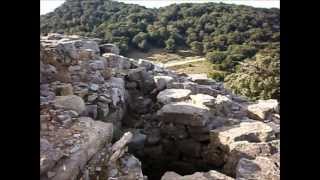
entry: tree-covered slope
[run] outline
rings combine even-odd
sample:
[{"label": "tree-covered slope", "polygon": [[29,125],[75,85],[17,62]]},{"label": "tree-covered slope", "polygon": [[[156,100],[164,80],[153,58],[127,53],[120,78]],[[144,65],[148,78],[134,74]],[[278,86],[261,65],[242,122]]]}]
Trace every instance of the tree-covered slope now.
[{"label": "tree-covered slope", "polygon": [[[215,69],[219,70],[220,74],[212,74],[212,77],[222,80],[227,76],[234,75],[234,76],[227,78],[231,88],[241,87],[230,82],[242,81],[235,74],[240,73],[242,78],[246,73],[251,77],[251,73],[245,70],[241,70],[241,62],[250,63],[259,59],[259,54],[278,53],[280,34],[280,10],[275,8],[271,9],[255,8],[247,6],[211,3],[193,4],[189,3],[181,4],[175,4],[157,9],[149,9],[138,5],[128,4],[107,0],[67,0],[64,4],[51,13],[41,16],[41,32],[44,34],[51,32],[62,32],[68,34],[76,34],[101,38],[106,42],[116,43],[120,48],[122,54],[125,54],[129,48],[135,48],[146,52],[149,48],[156,47],[164,48],[169,51],[174,51],[180,47],[185,47],[189,48],[196,54],[203,55],[215,64]],[[257,94],[265,94],[260,97],[268,98],[275,97],[274,92],[278,92],[279,83],[275,83],[277,87],[274,87],[274,83],[266,83],[272,86],[272,91],[266,90],[269,93],[262,93],[260,85],[258,89],[259,93],[254,90],[248,92],[236,91],[239,93],[251,97],[258,97]],[[280,61],[279,55],[276,55],[274,61]],[[266,64],[262,62],[262,67]],[[274,74],[269,74],[269,76],[274,76]]]}]

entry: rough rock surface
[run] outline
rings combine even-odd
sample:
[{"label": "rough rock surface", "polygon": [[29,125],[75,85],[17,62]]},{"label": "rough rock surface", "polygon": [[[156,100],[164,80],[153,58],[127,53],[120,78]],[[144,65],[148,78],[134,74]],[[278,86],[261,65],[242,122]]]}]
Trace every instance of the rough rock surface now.
[{"label": "rough rock surface", "polygon": [[228,147],[230,147],[229,152],[225,157],[226,161],[223,168],[223,172],[229,175],[234,176],[236,171],[236,167],[238,163],[241,158],[245,158],[252,159],[258,156],[262,156],[269,157],[273,155],[274,154],[279,153],[279,149],[278,148],[275,144],[277,142],[270,142],[250,143],[246,141],[241,141],[233,143]]},{"label": "rough rock surface", "polygon": [[237,166],[236,175],[236,179],[239,180],[252,179],[279,180],[280,178],[280,167],[277,166],[275,162],[270,159],[266,157],[261,157],[259,156],[255,158],[257,159],[251,160],[244,158],[242,158],[239,162]]},{"label": "rough rock surface", "polygon": [[167,172],[162,176],[161,180],[232,180],[235,178],[230,177],[216,171],[212,170],[208,172],[197,172],[191,175],[188,175],[182,176],[174,172]]},{"label": "rough rock surface", "polygon": [[[165,179],[251,179],[276,179],[278,171],[269,161],[273,162],[276,167],[280,167],[280,126],[279,103],[274,100],[261,100],[254,103],[230,93],[223,87],[223,83],[217,82],[201,74],[193,75],[178,74],[165,68],[163,64],[157,64],[145,59],[135,60],[119,55],[118,48],[112,44],[99,44],[101,40],[75,36],[69,36],[57,34],[50,34],[45,37],[41,37],[40,46],[40,154],[40,171],[41,179],[104,179],[143,180],[150,179],[154,180]],[[260,167],[263,171],[252,168],[253,164]]]},{"label": "rough rock surface", "polygon": [[182,124],[194,126],[202,126],[206,124],[209,119],[209,111],[203,107],[194,105],[195,104],[182,102],[178,102],[176,103],[172,103],[164,105],[157,113],[157,114],[161,120],[168,122],[173,122],[178,124]]},{"label": "rough rock surface", "polygon": [[239,125],[222,127],[217,129],[212,130],[210,133],[210,139],[212,143],[212,144],[223,145],[228,145],[232,143],[233,142],[239,141],[260,142],[264,142],[269,141],[275,138],[273,129],[265,123],[252,121],[248,121],[244,122],[241,122]]},{"label": "rough rock surface", "polygon": [[[40,170],[41,179],[45,179],[49,177],[50,172],[56,174],[49,179],[63,180],[76,179],[80,171],[91,157],[106,143],[110,143],[112,138],[112,124],[95,121],[89,118],[79,118],[77,123],[76,121],[70,129],[63,128],[61,129],[53,125],[52,131],[45,131],[48,135],[44,136],[41,141],[40,156]],[[62,158],[67,157],[69,158]]]},{"label": "rough rock surface", "polygon": [[188,98],[191,93],[191,91],[187,89],[166,89],[162,91],[157,95],[157,99],[159,103],[160,102],[164,104],[168,104],[168,103],[180,101],[185,100]]},{"label": "rough rock surface", "polygon": [[55,106],[58,106],[67,110],[73,110],[80,114],[85,110],[85,106],[84,102],[81,97],[73,95],[69,95],[67,96],[57,96],[55,100]]},{"label": "rough rock surface", "polygon": [[273,112],[278,113],[279,113],[279,103],[276,101],[278,100],[270,99],[268,100],[259,100],[258,103],[254,104],[248,106],[249,117],[253,118],[251,119],[261,120],[265,120],[269,119]]}]

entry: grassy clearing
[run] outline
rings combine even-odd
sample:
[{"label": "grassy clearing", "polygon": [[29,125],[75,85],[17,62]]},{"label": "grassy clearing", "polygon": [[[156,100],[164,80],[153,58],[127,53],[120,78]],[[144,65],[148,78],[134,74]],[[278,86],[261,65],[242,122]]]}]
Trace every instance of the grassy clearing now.
[{"label": "grassy clearing", "polygon": [[[203,59],[204,57],[194,55],[190,51],[184,50],[180,50],[175,53],[169,53],[167,52],[163,49],[157,49],[153,48],[147,52],[142,52],[137,50],[129,52],[127,56],[134,59],[138,59],[140,58],[162,63],[166,64],[167,65],[171,65],[176,63],[179,64],[179,62],[191,60]],[[215,65],[210,62],[206,60],[202,61],[194,62],[192,62],[181,65],[175,65],[167,68],[175,71],[178,73],[195,74],[204,73],[208,75],[208,76],[217,80],[222,80],[222,78],[221,78],[225,72],[216,70],[213,69]]]},{"label": "grassy clearing", "polygon": [[153,48],[146,52],[142,52],[138,50],[133,50],[129,52],[126,56],[135,59],[145,59],[157,62],[164,63],[170,62],[173,61],[180,61],[194,58],[198,58],[200,57],[193,54],[189,51],[185,50],[179,50],[175,53],[171,53],[167,52],[163,49],[157,48]]}]

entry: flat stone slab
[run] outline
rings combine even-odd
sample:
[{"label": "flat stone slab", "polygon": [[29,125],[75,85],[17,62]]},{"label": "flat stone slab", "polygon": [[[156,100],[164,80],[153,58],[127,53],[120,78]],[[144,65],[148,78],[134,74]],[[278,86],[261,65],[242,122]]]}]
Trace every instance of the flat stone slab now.
[{"label": "flat stone slab", "polygon": [[275,137],[275,133],[273,129],[268,125],[262,122],[258,121],[245,121],[238,124],[240,125],[227,126],[216,129],[210,131],[210,142],[214,144],[228,145],[232,143],[233,142],[239,141],[258,142],[266,142],[274,139]]},{"label": "flat stone slab", "polygon": [[191,93],[191,91],[187,89],[166,89],[162,91],[157,95],[157,100],[162,103],[165,104],[171,103],[172,102],[176,102],[180,101],[185,100],[188,98]]},{"label": "flat stone slab", "polygon": [[268,119],[271,115],[272,112],[279,112],[279,104],[277,100],[273,99],[268,99],[270,100],[259,100],[258,103],[250,105],[249,104],[247,108],[248,110],[248,114],[250,118],[258,120],[264,120]]},{"label": "flat stone slab", "polygon": [[192,101],[193,104],[200,105],[209,106],[209,107],[214,105],[215,99],[214,97],[206,94],[198,94],[194,95],[190,95],[190,97]]},{"label": "flat stone slab", "polygon": [[164,105],[157,113],[158,116],[160,120],[167,122],[172,122],[177,124],[181,124],[193,126],[203,126],[208,122],[210,114],[208,109],[200,106],[195,105],[191,103],[183,102],[178,102],[176,103],[172,103]]},{"label": "flat stone slab", "polygon": [[[53,133],[57,136],[54,138],[54,142],[50,142],[50,137],[48,141],[45,136],[41,139],[42,145],[40,148],[40,179],[47,179],[49,175],[51,180],[67,180],[76,179],[80,172],[80,170],[84,168],[86,164],[91,158],[94,154],[98,152],[106,143],[111,143],[112,138],[113,134],[113,125],[110,123],[106,123],[99,121],[95,121],[90,118],[86,117],[81,117],[78,122],[75,122],[74,125],[67,129],[60,129]],[[60,148],[56,147],[56,144],[60,144],[64,144],[64,147]],[[66,145],[67,141],[74,142],[69,144],[69,146]],[[77,132],[76,134],[72,134],[72,132]]]}]

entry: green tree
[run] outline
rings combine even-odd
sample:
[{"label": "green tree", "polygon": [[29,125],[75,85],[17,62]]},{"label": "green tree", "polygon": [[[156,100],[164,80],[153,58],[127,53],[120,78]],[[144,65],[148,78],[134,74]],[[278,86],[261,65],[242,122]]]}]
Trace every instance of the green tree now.
[{"label": "green tree", "polygon": [[166,42],[165,40],[166,47],[165,47],[168,52],[174,52],[176,50],[176,46],[175,41],[173,38],[169,38]]},{"label": "green tree", "polygon": [[222,62],[227,56],[226,52],[218,51],[212,51],[214,52],[210,52],[206,54],[206,59],[212,62],[213,63],[218,64]]},{"label": "green tree", "polygon": [[195,41],[190,44],[191,48],[192,51],[197,54],[202,54],[203,50],[203,44],[201,42]]}]

